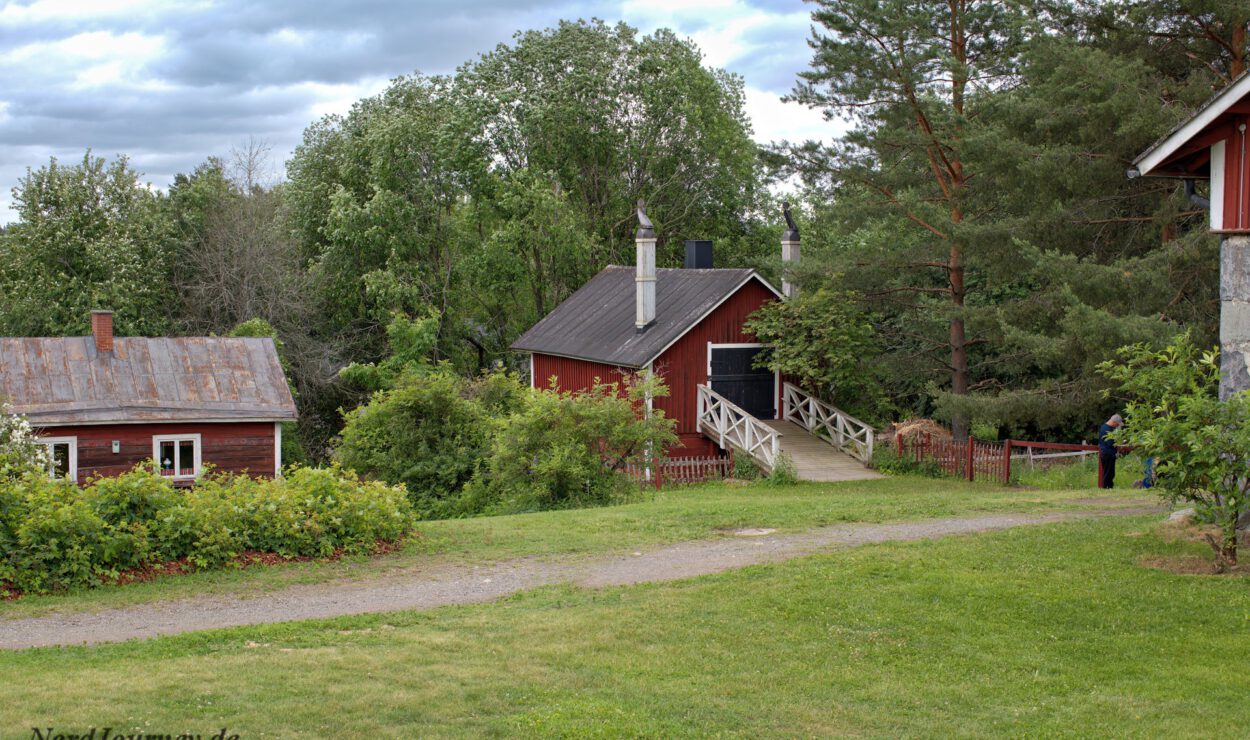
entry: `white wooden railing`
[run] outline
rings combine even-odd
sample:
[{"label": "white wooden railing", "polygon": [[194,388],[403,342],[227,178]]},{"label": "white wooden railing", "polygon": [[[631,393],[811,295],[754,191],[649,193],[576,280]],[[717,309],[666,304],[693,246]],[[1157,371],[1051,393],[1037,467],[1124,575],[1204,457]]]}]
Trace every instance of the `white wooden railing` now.
[{"label": "white wooden railing", "polygon": [[698,417],[700,430],[716,441],[722,449],[732,447],[751,456],[767,471],[771,472],[776,463],[780,447],[780,434],[705,385],[697,385]]},{"label": "white wooden railing", "polygon": [[874,441],[874,431],[871,426],[822,401],[789,383],[784,383],[783,418],[799,425],[865,464],[872,460]]}]

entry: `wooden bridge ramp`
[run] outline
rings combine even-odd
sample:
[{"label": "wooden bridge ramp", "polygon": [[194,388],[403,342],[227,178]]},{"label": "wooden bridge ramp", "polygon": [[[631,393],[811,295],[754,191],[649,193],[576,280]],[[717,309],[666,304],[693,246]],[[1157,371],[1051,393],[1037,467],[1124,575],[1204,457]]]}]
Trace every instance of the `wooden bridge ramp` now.
[{"label": "wooden bridge ramp", "polygon": [[866,467],[864,464],[793,422],[781,420],[770,421],[764,420],[763,424],[780,433],[779,450],[790,457],[799,479],[805,481],[829,482],[874,479],[884,477],[879,473]]},{"label": "wooden bridge ramp", "polygon": [[798,479],[812,481],[841,481],[880,478],[880,474],[867,467],[872,458],[875,432],[871,426],[814,397],[787,382],[783,387],[783,419],[772,421],[758,419],[706,385],[697,385],[699,430],[724,449],[732,449],[752,457],[763,470],[771,473],[780,458],[787,457],[793,462]]}]

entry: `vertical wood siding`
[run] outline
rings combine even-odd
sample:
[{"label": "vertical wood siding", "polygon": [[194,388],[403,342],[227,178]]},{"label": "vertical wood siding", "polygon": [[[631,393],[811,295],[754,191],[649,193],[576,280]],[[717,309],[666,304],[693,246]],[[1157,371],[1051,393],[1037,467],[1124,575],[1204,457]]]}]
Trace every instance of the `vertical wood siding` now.
[{"label": "vertical wood siding", "polygon": [[[619,383],[631,370],[601,363],[549,355],[533,354],[533,383],[534,387],[567,392],[588,389],[594,384],[596,378],[602,383]],[[552,385],[553,376],[556,382]]]},{"label": "vertical wood siding", "polygon": [[1243,232],[1250,229],[1250,154],[1247,150],[1247,142],[1250,132],[1244,133],[1238,131],[1238,127],[1250,123],[1250,118],[1238,116],[1232,120],[1232,134],[1226,139],[1224,173],[1223,230]]},{"label": "vertical wood siding", "polygon": [[[183,423],[43,427],[38,430],[41,437],[77,436],[77,459],[78,481],[81,485],[91,475],[115,476],[152,457],[152,438],[156,435],[201,434],[201,459],[203,464],[211,464],[224,471],[270,477],[274,476],[274,424],[270,422],[244,423]],[[114,439],[120,442],[120,453],[111,452]]]},{"label": "vertical wood siding", "polygon": [[[677,433],[684,435],[697,435],[697,385],[707,383],[708,344],[749,343],[758,341],[755,336],[746,332],[742,326],[749,315],[766,303],[776,300],[776,296],[759,281],[752,279],[660,356],[654,363],[655,371],[663,376],[670,389],[670,397],[656,400],[655,406],[664,410],[667,416],[678,420]],[[780,413],[780,393],[776,407]]]},{"label": "vertical wood siding", "polygon": [[[777,299],[760,281],[752,279],[654,361],[654,371],[664,379],[671,396],[654,400],[654,407],[663,410],[666,416],[677,420],[679,443],[668,450],[671,457],[709,457],[719,454],[719,448],[699,432],[697,426],[697,385],[707,383],[707,343],[753,343],[757,339],[743,330],[745,318],[766,303]],[[589,388],[596,377],[602,382],[619,382],[629,370],[599,363],[540,354],[533,354],[534,387],[571,391]],[[779,392],[776,407],[780,414],[781,400]],[[549,380],[553,375],[558,379],[554,387]]]}]

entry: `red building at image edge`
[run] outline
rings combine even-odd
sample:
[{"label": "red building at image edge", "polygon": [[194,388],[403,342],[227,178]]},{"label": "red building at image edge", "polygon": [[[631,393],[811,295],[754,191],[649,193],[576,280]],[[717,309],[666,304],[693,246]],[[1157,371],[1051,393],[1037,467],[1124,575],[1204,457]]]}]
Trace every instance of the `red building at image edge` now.
[{"label": "red building at image edge", "polygon": [[157,460],[162,474],[179,483],[191,483],[209,463],[219,470],[271,477],[281,472],[281,423],[297,419],[294,402],[271,338],[188,337],[170,338],[113,337],[111,311],[92,312],[92,336],[55,338],[0,338],[0,400],[8,402],[13,412],[27,418],[51,453],[56,473],[82,484],[93,475],[116,476],[147,460]]}]

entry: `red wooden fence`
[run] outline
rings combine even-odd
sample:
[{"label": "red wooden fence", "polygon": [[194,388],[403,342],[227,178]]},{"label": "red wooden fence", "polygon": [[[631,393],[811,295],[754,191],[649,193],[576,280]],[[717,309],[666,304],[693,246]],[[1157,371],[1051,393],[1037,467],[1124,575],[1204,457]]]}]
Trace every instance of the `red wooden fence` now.
[{"label": "red wooden fence", "polygon": [[621,471],[641,487],[652,486],[658,489],[668,487],[678,487],[728,478],[732,472],[732,460],[729,456],[722,458],[694,458],[672,459],[652,464],[649,476],[646,467],[629,465]]},{"label": "red wooden fence", "polygon": [[[899,434],[895,439],[897,455],[920,462],[931,462],[946,474],[972,481],[978,477],[995,479],[1004,484],[1009,484],[1011,479],[1011,457],[1013,450],[1028,448],[1073,451],[1096,451],[1100,448],[1095,445],[1056,443],[1010,440],[1001,443],[972,440],[957,442],[946,438],[933,439],[929,433],[906,440]],[[1101,459],[1098,474],[1101,481]]]},{"label": "red wooden fence", "polygon": [[920,462],[931,462],[946,474],[972,481],[979,477],[991,477],[1005,483],[1010,481],[1010,451],[1009,444],[979,441],[971,439],[963,443],[943,438],[934,439],[929,433],[906,440],[898,434],[895,440],[898,455]]}]

